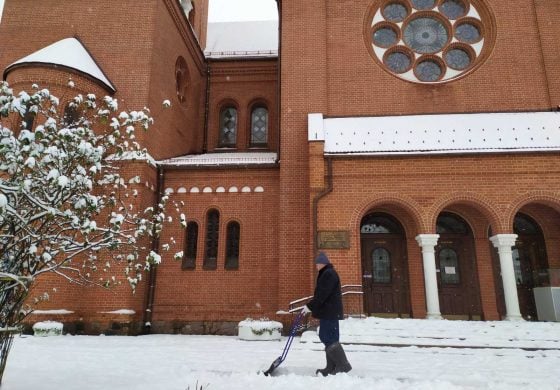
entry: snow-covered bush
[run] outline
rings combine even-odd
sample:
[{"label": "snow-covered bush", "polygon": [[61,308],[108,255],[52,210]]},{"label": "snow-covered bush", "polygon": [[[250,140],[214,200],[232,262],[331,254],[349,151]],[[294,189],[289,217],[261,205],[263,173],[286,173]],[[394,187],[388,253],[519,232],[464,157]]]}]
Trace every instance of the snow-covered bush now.
[{"label": "snow-covered bush", "polygon": [[33,325],[32,328],[34,332],[34,336],[44,337],[51,336],[58,336],[62,335],[63,328],[63,324],[59,322],[53,321],[45,321],[41,322],[38,322]]},{"label": "snow-covered bush", "polygon": [[161,261],[161,257],[150,249],[151,238],[159,235],[166,217],[164,212],[166,197],[153,207],[137,210],[133,187],[139,180],[123,177],[124,167],[130,159],[146,158],[146,152],[136,140],[136,131],[147,131],[153,122],[148,109],[119,112],[117,100],[110,97],[99,99],[93,94],[79,95],[63,104],[47,90],[33,85],[31,93],[21,92],[16,95],[6,82],[0,82],[0,327],[15,327],[29,311],[22,309],[30,288],[42,273],[55,273],[73,283],[96,284],[107,287],[127,281],[134,290],[146,271]]},{"label": "snow-covered bush", "polygon": [[246,320],[242,321],[238,324],[238,337],[243,340],[247,340],[251,341],[258,340],[279,340],[281,336],[282,326],[281,322],[272,321],[266,318],[255,320],[248,318]]}]

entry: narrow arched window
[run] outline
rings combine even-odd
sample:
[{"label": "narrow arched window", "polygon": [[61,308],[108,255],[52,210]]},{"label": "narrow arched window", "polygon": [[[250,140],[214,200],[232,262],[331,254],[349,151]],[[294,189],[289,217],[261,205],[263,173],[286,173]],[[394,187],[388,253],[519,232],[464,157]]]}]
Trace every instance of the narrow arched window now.
[{"label": "narrow arched window", "polygon": [[237,138],[237,112],[236,108],[232,107],[226,107],[221,110],[220,115],[220,132],[219,145],[222,147],[235,147]]},{"label": "narrow arched window", "polygon": [[258,106],[253,108],[251,116],[251,146],[262,146],[267,144],[268,132],[268,109],[262,106]]},{"label": "narrow arched window", "polygon": [[195,264],[197,252],[198,232],[198,224],[195,222],[188,222],[186,229],[186,236],[182,266],[183,269],[195,269]]},{"label": "narrow arched window", "polygon": [[226,244],[226,250],[225,269],[239,269],[239,253],[240,231],[240,227],[239,223],[235,222],[230,222],[227,227]]},{"label": "narrow arched window", "polygon": [[66,126],[71,126],[77,124],[79,120],[79,113],[78,113],[76,105],[72,103],[70,103],[65,107],[63,119],[63,124]]},{"label": "narrow arched window", "polygon": [[30,110],[28,110],[25,114],[22,121],[22,127],[27,130],[32,131],[34,125],[36,114]]},{"label": "narrow arched window", "polygon": [[218,242],[219,236],[219,212],[213,208],[212,210],[208,211],[207,218],[207,224],[205,244],[205,253],[203,267],[205,269],[216,269],[217,265]]}]

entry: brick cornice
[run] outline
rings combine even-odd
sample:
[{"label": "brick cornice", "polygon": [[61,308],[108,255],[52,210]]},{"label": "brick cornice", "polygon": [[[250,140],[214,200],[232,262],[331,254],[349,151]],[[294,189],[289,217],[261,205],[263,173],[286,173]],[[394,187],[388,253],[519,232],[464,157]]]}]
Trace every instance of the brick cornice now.
[{"label": "brick cornice", "polygon": [[206,61],[203,52],[193,31],[184,14],[180,10],[180,6],[178,0],[163,0],[183,40],[186,45],[189,52],[194,60],[201,75],[205,75],[206,67]]}]

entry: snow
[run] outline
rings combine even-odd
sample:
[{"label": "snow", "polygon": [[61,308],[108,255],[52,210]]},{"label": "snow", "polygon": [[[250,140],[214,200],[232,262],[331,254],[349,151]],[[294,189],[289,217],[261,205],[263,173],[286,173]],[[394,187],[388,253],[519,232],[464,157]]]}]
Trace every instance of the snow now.
[{"label": "snow", "polygon": [[53,64],[68,67],[87,74],[100,81],[113,92],[117,90],[115,88],[81,42],[75,38],[67,38],[56,42],[25,57],[20,59],[9,65],[4,73],[7,74],[11,68],[17,65],[33,63]]},{"label": "snow", "polygon": [[275,164],[277,159],[277,153],[259,152],[243,152],[227,153],[223,153],[212,153],[196,155],[189,155],[158,161],[158,165],[169,166],[204,166],[243,165],[264,165]]},{"label": "snow", "polygon": [[50,310],[35,310],[30,314],[43,315],[61,315],[72,314],[75,312],[65,309],[54,309]]},{"label": "snow", "polygon": [[128,315],[133,315],[137,312],[131,309],[117,309],[119,310],[109,311],[104,311],[100,313],[104,313],[113,314]]},{"label": "snow", "polygon": [[207,33],[207,43],[205,51],[206,56],[212,58],[237,57],[278,57],[278,21],[272,20],[270,21],[254,21],[209,23]]},{"label": "snow", "polygon": [[268,319],[254,320],[250,318],[238,323],[238,328],[239,330],[238,335],[240,339],[245,340],[252,341],[275,340],[279,340],[281,336],[282,326],[281,322],[273,321]]},{"label": "snow", "polygon": [[[182,390],[196,386],[214,390],[287,389],[323,390],[328,389],[389,389],[393,390],[416,389],[430,390],[483,389],[503,390],[518,389],[558,390],[560,373],[560,323],[510,322],[473,322],[434,320],[384,319],[372,317],[364,320],[350,319],[341,323],[341,340],[354,370],[349,373],[324,378],[314,376],[315,369],[325,365],[323,346],[315,341],[316,335],[296,337],[286,360],[274,371],[275,377],[266,377],[256,372],[267,369],[282,352],[286,341],[243,341],[236,337],[216,336],[153,335],[136,337],[70,336],[43,338],[30,336],[16,337],[6,368],[2,389],[15,390],[38,388],[43,390],[74,389],[92,390],[97,389]],[[461,338],[468,342],[462,348],[453,347]],[[401,339],[401,348],[389,344]],[[522,349],[524,345],[533,345],[535,349]],[[486,348],[472,348],[467,345],[482,346]]]},{"label": "snow", "polygon": [[310,114],[308,118],[308,141],[325,141],[325,154],[373,155],[388,154],[434,154],[463,153],[560,151],[560,112],[525,112],[520,113],[445,114],[441,115],[420,115],[373,117],[323,118],[322,114]]}]

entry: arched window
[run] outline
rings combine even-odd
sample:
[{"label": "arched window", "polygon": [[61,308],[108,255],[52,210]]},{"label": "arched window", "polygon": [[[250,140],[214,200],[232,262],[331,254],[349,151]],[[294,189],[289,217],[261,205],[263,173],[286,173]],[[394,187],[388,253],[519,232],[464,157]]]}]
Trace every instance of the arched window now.
[{"label": "arched window", "polygon": [[268,134],[268,109],[263,106],[257,106],[253,108],[251,116],[251,146],[262,146],[267,144]]},{"label": "arched window", "polygon": [[186,238],[185,242],[182,269],[195,269],[195,264],[197,252],[198,230],[198,224],[195,222],[188,222],[186,230]]},{"label": "arched window", "polygon": [[372,213],[367,215],[362,219],[360,232],[364,234],[395,234],[404,235],[404,231],[401,225],[395,218],[388,214],[382,213]]},{"label": "arched window", "polygon": [[236,108],[230,106],[222,109],[220,113],[220,127],[219,146],[224,147],[235,147],[236,143],[237,129],[237,112]]},{"label": "arched window", "polygon": [[76,125],[78,123],[79,119],[79,114],[78,112],[75,104],[70,103],[64,108],[63,124],[66,126]]},{"label": "arched window", "polygon": [[213,208],[212,210],[208,211],[206,224],[207,223],[206,235],[205,244],[205,253],[203,267],[205,269],[216,269],[217,265],[218,242],[219,236],[219,212]]},{"label": "arched window", "polygon": [[437,220],[436,231],[439,234],[447,234],[445,233],[454,234],[460,234],[465,235],[470,233],[470,229],[468,224],[459,216],[451,213],[441,213]]},{"label": "arched window", "polygon": [[24,129],[31,131],[33,130],[34,123],[36,115],[35,113],[29,110],[28,110],[24,116],[22,121],[22,125]]},{"label": "arched window", "polygon": [[239,253],[240,231],[240,227],[239,223],[235,222],[230,222],[227,227],[226,244],[226,248],[225,269],[239,269]]}]

